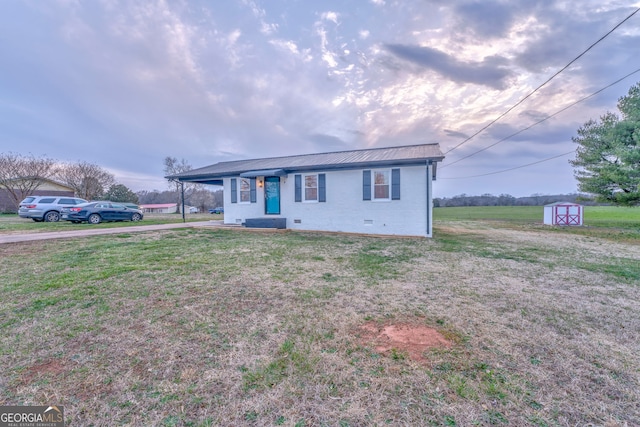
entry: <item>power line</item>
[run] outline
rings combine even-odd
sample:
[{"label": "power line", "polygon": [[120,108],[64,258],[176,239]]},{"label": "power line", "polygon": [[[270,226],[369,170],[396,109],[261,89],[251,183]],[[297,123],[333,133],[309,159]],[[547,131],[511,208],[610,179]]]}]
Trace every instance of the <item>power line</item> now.
[{"label": "power line", "polygon": [[494,124],[501,119],[547,84],[553,79],[565,70],[613,32],[640,10],[640,8],[638,8],[604,35],[586,49],[575,58],[527,95],[495,119],[467,138],[443,154],[445,155],[458,148]]},{"label": "power line", "polygon": [[469,176],[464,177],[440,178],[441,179],[466,179],[487,176],[502,173],[514,170],[523,168],[537,164],[552,160],[561,157],[574,153],[575,153],[575,150],[572,151],[541,160],[527,164],[499,171],[492,172],[484,174]]},{"label": "power line", "polygon": [[524,132],[550,119],[572,107],[592,97],[617,84],[640,71],[640,68],[639,68],[623,77],[591,94],[576,101],[570,104],[556,112],[512,134],[501,139],[496,142],[463,157],[440,167],[440,169],[450,166],[463,160],[473,156]]}]

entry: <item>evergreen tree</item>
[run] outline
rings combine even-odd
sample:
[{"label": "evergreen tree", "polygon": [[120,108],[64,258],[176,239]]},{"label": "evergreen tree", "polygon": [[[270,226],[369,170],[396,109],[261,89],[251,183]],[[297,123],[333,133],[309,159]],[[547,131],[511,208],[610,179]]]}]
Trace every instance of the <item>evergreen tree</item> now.
[{"label": "evergreen tree", "polygon": [[137,194],[130,190],[129,188],[122,184],[115,184],[110,186],[107,192],[105,193],[104,198],[111,201],[116,202],[121,202],[138,203],[138,198]]},{"label": "evergreen tree", "polygon": [[600,117],[599,121],[590,120],[577,130],[578,136],[571,139],[579,145],[576,152],[576,159],[569,162],[575,167],[574,174],[579,183],[579,190],[595,195],[599,201],[608,202],[618,205],[631,206],[640,205],[640,82],[630,88],[628,95],[620,98],[618,104],[619,115],[609,112]]}]

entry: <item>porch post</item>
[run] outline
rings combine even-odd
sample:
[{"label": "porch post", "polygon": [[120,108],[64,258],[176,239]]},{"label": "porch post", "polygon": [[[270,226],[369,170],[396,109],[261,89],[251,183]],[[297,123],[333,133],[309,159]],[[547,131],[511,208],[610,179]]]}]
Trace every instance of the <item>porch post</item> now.
[{"label": "porch post", "polygon": [[432,181],[433,165],[431,160],[427,161],[426,174],[426,231],[426,237],[432,237],[432,210],[433,206],[432,199]]},{"label": "porch post", "polygon": [[183,223],[187,222],[186,221],[185,216],[185,209],[184,190],[184,182],[182,181],[180,181],[181,185],[181,199],[182,211],[182,215]]}]

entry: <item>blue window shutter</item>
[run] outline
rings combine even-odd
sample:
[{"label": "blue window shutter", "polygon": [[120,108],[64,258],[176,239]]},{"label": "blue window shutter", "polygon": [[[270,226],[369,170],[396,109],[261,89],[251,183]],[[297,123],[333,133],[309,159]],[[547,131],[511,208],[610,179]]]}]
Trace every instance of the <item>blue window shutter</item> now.
[{"label": "blue window shutter", "polygon": [[392,200],[400,200],[400,169],[392,169],[391,172],[391,188]]},{"label": "blue window shutter", "polygon": [[371,170],[363,170],[363,200],[371,200]]},{"label": "blue window shutter", "polygon": [[236,178],[232,178],[231,181],[231,203],[237,203],[237,182]]},{"label": "blue window shutter", "polygon": [[318,177],[318,201],[321,202],[326,202],[326,175],[324,174],[319,174]]},{"label": "blue window shutter", "polygon": [[294,177],[295,179],[295,202],[301,202],[302,200],[302,188],[301,175],[297,173]]},{"label": "blue window shutter", "polygon": [[250,181],[250,202],[252,203],[256,203],[256,178],[251,178]]}]

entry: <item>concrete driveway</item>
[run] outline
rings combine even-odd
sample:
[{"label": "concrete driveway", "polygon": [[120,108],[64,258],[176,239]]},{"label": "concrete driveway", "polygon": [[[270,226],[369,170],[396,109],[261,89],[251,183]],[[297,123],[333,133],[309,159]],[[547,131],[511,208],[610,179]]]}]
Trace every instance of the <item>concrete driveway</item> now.
[{"label": "concrete driveway", "polygon": [[139,232],[183,228],[187,228],[209,226],[214,227],[223,225],[222,220],[216,221],[204,221],[179,223],[148,225],[139,225],[126,227],[108,228],[94,229],[88,228],[80,230],[52,232],[21,233],[17,234],[0,234],[0,244],[33,241],[55,239],[83,237],[87,236]]}]

